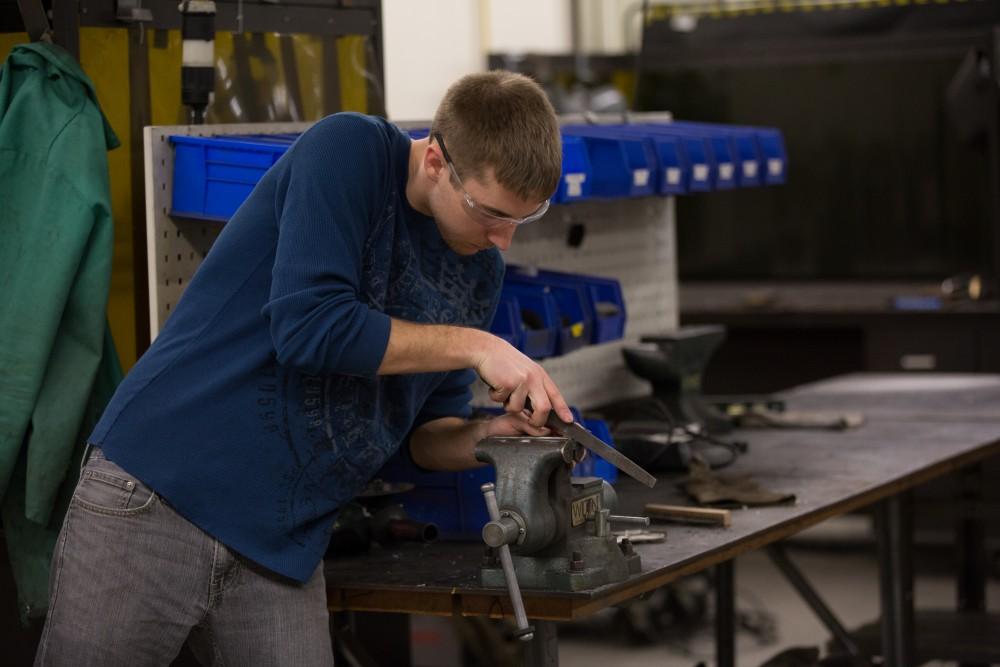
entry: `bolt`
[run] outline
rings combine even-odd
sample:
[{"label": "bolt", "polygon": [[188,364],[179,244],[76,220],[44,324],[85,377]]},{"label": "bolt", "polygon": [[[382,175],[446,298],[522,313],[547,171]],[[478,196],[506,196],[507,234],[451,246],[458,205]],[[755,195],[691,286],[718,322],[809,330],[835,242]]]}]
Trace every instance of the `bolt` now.
[{"label": "bolt", "polygon": [[620,549],[624,555],[629,556],[634,553],[634,549],[630,539],[626,538],[622,538],[619,544]]},{"label": "bolt", "polygon": [[498,565],[494,548],[487,546],[485,549],[482,560],[482,567],[487,568],[494,568]]},{"label": "bolt", "polygon": [[569,570],[572,572],[583,572],[585,564],[582,555],[580,551],[573,551],[571,557]]}]

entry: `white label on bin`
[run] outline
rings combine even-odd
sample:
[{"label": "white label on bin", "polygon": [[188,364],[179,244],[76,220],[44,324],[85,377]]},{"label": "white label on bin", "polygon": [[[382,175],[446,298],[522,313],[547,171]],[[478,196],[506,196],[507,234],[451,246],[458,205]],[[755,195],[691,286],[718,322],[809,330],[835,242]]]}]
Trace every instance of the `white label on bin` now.
[{"label": "white label on bin", "polygon": [[769,158],[768,161],[768,173],[772,176],[781,176],[783,169],[783,160],[776,158]]},{"label": "white label on bin", "polygon": [[667,185],[674,186],[680,184],[681,178],[681,172],[680,168],[674,167],[670,167],[665,170],[665,177]]},{"label": "white label on bin", "polygon": [[637,187],[644,187],[648,185],[650,173],[648,169],[635,169],[633,172],[633,185]]},{"label": "white label on bin", "polygon": [[730,163],[721,163],[718,165],[719,173],[719,178],[723,180],[730,180],[733,178],[734,166]]},{"label": "white label on bin", "polygon": [[693,167],[693,176],[694,180],[700,181],[704,181],[708,179],[709,170],[708,165],[702,164],[694,164]]},{"label": "white label on bin", "polygon": [[742,164],[744,178],[756,178],[758,171],[758,164],[756,160],[745,160]]},{"label": "white label on bin", "polygon": [[563,176],[567,187],[566,190],[566,195],[569,197],[577,197],[582,196],[582,185],[586,179],[586,173],[568,173]]}]

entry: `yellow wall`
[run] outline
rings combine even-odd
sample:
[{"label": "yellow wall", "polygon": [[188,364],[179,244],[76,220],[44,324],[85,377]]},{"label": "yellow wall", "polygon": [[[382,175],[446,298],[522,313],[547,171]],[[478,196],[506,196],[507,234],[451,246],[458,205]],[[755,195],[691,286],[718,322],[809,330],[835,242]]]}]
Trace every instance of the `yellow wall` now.
[{"label": "yellow wall", "polygon": [[28,37],[26,33],[0,33],[0,60],[6,60],[6,58],[12,48],[17,45],[28,41]]},{"label": "yellow wall", "polygon": [[130,126],[130,105],[128,91],[128,31],[120,28],[80,28],[80,65],[93,81],[102,110],[121,142],[121,146],[108,154],[112,209],[115,225],[113,265],[108,307],[108,317],[123,369],[127,371],[136,361],[135,317],[133,267],[133,249],[130,153],[131,149]]},{"label": "yellow wall", "polygon": [[[123,145],[108,153],[111,188],[112,210],[115,223],[115,239],[112,275],[108,308],[108,315],[116,345],[124,368],[129,369],[135,361],[136,353],[134,322],[134,288],[132,275],[131,180],[129,168],[129,105],[127,91],[127,31],[122,29],[81,28],[80,33],[80,58],[81,66],[94,83],[102,110]],[[13,46],[29,41],[26,33],[0,33],[0,60],[5,60]]]}]

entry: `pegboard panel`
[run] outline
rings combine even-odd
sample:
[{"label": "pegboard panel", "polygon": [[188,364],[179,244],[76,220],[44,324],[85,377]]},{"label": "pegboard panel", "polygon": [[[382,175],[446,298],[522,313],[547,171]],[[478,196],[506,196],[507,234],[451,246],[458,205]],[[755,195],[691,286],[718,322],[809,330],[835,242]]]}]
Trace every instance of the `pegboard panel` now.
[{"label": "pegboard panel", "polygon": [[[651,198],[582,202],[554,207],[543,220],[519,229],[505,258],[508,262],[542,268],[598,275],[618,279],[622,286],[628,316],[624,339],[578,350],[566,355],[545,360],[541,363],[571,404],[585,410],[614,400],[650,394],[650,385],[632,375],[625,366],[621,351],[623,347],[638,345],[640,337],[676,329],[678,321],[674,210],[673,198]],[[474,402],[478,405],[490,405],[488,393],[484,386],[474,388]],[[577,246],[569,245],[571,229],[582,224],[582,242]]]},{"label": "pegboard panel", "polygon": [[[622,285],[628,315],[626,335],[632,337],[662,332],[677,327],[677,284],[673,198],[647,197],[649,198],[582,202],[552,207],[551,212],[539,223],[527,225],[517,231],[512,246],[504,255],[507,262],[542,268],[598,275],[618,279]],[[576,226],[582,226],[582,242],[574,247],[567,242]]]},{"label": "pegboard panel", "polygon": [[[641,336],[676,329],[678,321],[674,204],[673,198],[651,198],[580,202],[567,205],[554,205],[543,221],[520,228],[506,257],[509,262],[544,268],[613,277],[621,281],[628,315],[625,339],[575,351],[568,355],[546,360],[542,363],[572,404],[584,409],[619,399],[648,394],[650,386],[627,372],[621,353],[622,346],[637,345]],[[148,127],[145,131],[145,158],[150,335],[156,336],[222,228],[222,223],[170,218],[169,213],[172,193],[173,149],[167,138],[172,135],[193,136],[301,132],[311,123],[278,123]],[[476,387],[474,401],[483,405],[490,403],[484,387]],[[578,235],[577,225],[584,230],[581,243],[569,245],[571,231]],[[426,121],[401,125],[426,126]]]},{"label": "pegboard panel", "polygon": [[206,254],[223,227],[223,223],[189,219],[173,218],[169,215],[171,205],[173,182],[173,148],[168,140],[171,135],[204,136],[234,134],[302,132],[312,123],[285,123],[263,124],[246,124],[179,126],[158,126],[145,128],[144,139],[147,260],[150,330],[151,339],[155,338]]}]

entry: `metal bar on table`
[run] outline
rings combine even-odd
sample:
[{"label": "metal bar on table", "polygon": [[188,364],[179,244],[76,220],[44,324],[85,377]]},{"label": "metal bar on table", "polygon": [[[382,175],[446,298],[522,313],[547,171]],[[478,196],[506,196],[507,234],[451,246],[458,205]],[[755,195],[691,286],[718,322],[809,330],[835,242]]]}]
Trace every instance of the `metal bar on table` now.
[{"label": "metal bar on table", "polygon": [[773,563],[791,584],[820,620],[833,635],[838,643],[846,653],[853,657],[859,657],[861,652],[850,634],[812,586],[798,567],[792,562],[784,548],[779,544],[772,544],[767,547],[767,553]]},{"label": "metal bar on table", "polygon": [[912,543],[912,503],[909,491],[890,497],[879,504],[876,514],[876,529],[878,546],[881,601],[881,629],[883,664],[899,667],[908,667],[915,664]]},{"label": "metal bar on table", "polygon": [[727,560],[715,566],[716,612],[715,620],[716,644],[716,666],[721,667],[735,667],[735,568],[733,560]]}]

